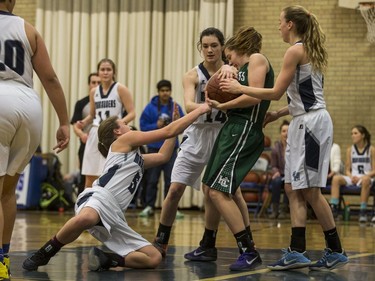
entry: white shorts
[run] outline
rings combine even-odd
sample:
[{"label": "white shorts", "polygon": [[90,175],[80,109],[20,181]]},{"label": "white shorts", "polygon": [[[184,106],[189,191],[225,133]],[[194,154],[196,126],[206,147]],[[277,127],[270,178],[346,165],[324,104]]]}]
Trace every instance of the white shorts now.
[{"label": "white shorts", "polygon": [[21,174],[40,144],[43,124],[43,120],[42,109],[39,95],[32,89],[12,81],[1,81],[0,86],[0,172],[0,176],[8,175],[13,176],[17,173]]},{"label": "white shorts", "polygon": [[199,125],[193,124],[184,131],[183,139],[173,167],[171,178],[171,183],[176,182],[181,183],[199,190],[201,185],[201,175],[210,157],[217,136],[222,126],[221,124],[211,125]]},{"label": "white shorts", "polygon": [[314,187],[325,187],[328,173],[330,157],[330,152],[332,144],[333,128],[331,119],[329,113],[324,109],[309,111],[308,113],[294,117],[289,126],[288,133],[287,146],[285,154],[285,183],[291,183],[293,190]]},{"label": "white shorts", "polygon": [[95,209],[99,215],[103,226],[95,226],[89,230],[90,234],[100,241],[113,252],[121,256],[125,256],[146,246],[151,245],[151,243],[149,242],[138,233],[131,229],[126,220],[124,214],[124,210],[121,209],[117,201],[113,196],[111,192],[105,188],[96,186],[84,190],[77,199],[75,207],[75,213],[77,214],[85,207],[89,207]]},{"label": "white shorts", "polygon": [[90,130],[85,148],[82,166],[82,174],[90,176],[99,176],[102,174],[105,162],[105,159],[99,151],[98,148],[98,133],[97,135],[98,127],[93,125]]}]

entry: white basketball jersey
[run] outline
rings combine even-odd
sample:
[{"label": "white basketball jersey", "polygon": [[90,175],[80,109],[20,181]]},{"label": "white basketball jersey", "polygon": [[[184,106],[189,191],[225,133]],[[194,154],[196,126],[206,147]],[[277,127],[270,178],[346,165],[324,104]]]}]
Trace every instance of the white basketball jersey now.
[{"label": "white basketball jersey", "polygon": [[[226,120],[226,115],[224,112],[217,110],[219,109],[212,108],[211,112],[200,116],[193,124],[206,125],[222,126],[222,125]],[[207,70],[203,67],[203,62],[195,67],[196,70],[198,75],[199,82],[196,88],[196,92],[195,101],[197,103],[204,103],[205,101],[205,95],[204,90],[208,80],[209,80],[210,76]]]},{"label": "white basketball jersey", "polygon": [[103,170],[102,174],[93,184],[93,186],[99,186],[108,189],[120,206],[121,210],[125,210],[128,206],[133,198],[137,190],[143,176],[144,170],[144,161],[139,149],[126,153],[112,152],[110,148]]},{"label": "white basketball jersey", "polygon": [[32,50],[26,35],[24,24],[25,24],[23,19],[19,17],[3,11],[0,11],[0,25],[1,29],[0,36],[0,80],[10,80],[18,82],[28,87],[33,88],[33,69],[31,61],[33,54]]},{"label": "white basketball jersey", "polygon": [[122,102],[118,93],[118,82],[113,83],[108,91],[107,95],[103,95],[103,90],[101,85],[97,87],[94,94],[95,108],[95,114],[96,112],[95,118],[92,125],[98,126],[102,121],[107,119],[108,117],[115,116],[122,118],[123,111],[124,111]]},{"label": "white basketball jersey", "polygon": [[360,154],[357,148],[354,144],[351,148],[351,159],[352,163],[351,166],[351,170],[352,176],[364,175],[365,174],[371,171],[372,171],[371,162],[370,145],[367,145],[363,152],[361,153]]},{"label": "white basketball jersey", "polygon": [[[292,116],[297,116],[305,113],[311,110],[315,110],[319,109],[326,108],[324,99],[323,90],[323,76],[320,72],[312,71],[312,67],[310,63],[302,65],[298,65],[294,77],[287,90],[288,101],[288,105],[289,111]],[[295,43],[298,44],[303,44],[301,43]]]}]

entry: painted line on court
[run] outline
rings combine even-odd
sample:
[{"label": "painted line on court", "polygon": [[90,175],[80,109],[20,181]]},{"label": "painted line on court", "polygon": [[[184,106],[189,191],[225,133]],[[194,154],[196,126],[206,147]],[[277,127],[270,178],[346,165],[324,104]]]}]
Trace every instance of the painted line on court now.
[{"label": "painted line on court", "polygon": [[[215,281],[232,279],[237,277],[248,276],[256,274],[264,273],[272,271],[268,269],[258,269],[260,270],[251,271],[247,271],[235,274],[231,274],[227,275],[213,277],[201,279],[197,279],[196,281],[198,280],[201,281]],[[351,259],[354,259],[363,257],[374,256],[375,254],[375,253],[358,253],[360,254],[356,254],[348,256],[350,260]]]},{"label": "painted line on court", "polygon": [[237,277],[255,275],[253,274],[265,273],[271,271],[268,269],[259,269],[261,270],[247,271],[235,274],[226,275],[214,277],[202,279],[198,279],[196,280],[203,281],[212,281],[225,280],[232,279]]},{"label": "painted line on court", "polygon": [[350,259],[353,259],[362,257],[373,256],[375,255],[375,253],[358,253],[360,254],[351,255],[349,256],[348,254],[348,258]]}]

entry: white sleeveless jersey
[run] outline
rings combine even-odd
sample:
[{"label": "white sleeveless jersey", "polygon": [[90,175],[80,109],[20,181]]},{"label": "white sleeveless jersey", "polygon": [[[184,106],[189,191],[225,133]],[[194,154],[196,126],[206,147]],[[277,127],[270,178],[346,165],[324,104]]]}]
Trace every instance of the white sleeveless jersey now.
[{"label": "white sleeveless jersey", "polygon": [[25,24],[23,19],[19,17],[3,11],[0,11],[0,25],[1,29],[0,36],[0,82],[3,80],[12,80],[31,88],[33,87],[33,67],[31,61],[33,54],[31,47],[26,35],[24,24]]},{"label": "white sleeveless jersey", "polygon": [[[297,68],[294,77],[287,90],[288,101],[288,105],[289,111],[292,116],[297,116],[305,113],[311,110],[315,110],[319,109],[326,108],[323,92],[323,75],[318,72],[312,72],[312,68],[310,63],[302,65],[300,65]],[[302,44],[301,42],[296,44]]]},{"label": "white sleeveless jersey", "polygon": [[[211,112],[200,116],[193,124],[198,125],[220,126],[221,128],[226,119],[226,115],[224,112],[217,110],[219,109],[212,108]],[[200,103],[204,103],[205,101],[205,94],[204,90],[208,80],[209,80],[210,76],[207,70],[203,67],[203,62],[195,67],[196,70],[198,75],[199,82],[196,88],[195,102],[199,104]]]},{"label": "white sleeveless jersey", "polygon": [[134,196],[138,188],[144,173],[144,161],[139,149],[126,153],[112,152],[110,148],[103,170],[102,174],[93,184],[93,186],[98,186],[109,190],[110,192],[116,200],[122,210],[126,210]]},{"label": "white sleeveless jersey", "polygon": [[123,105],[118,92],[118,82],[113,83],[108,91],[107,95],[103,94],[102,86],[101,85],[97,87],[94,94],[95,108],[95,114],[96,112],[95,118],[93,121],[93,126],[99,126],[101,122],[109,117],[113,116],[117,116],[121,118],[124,111]]},{"label": "white sleeveless jersey", "polygon": [[367,146],[362,153],[359,153],[358,149],[357,149],[356,145],[352,145],[351,150],[351,170],[352,176],[355,176],[364,175],[372,170],[371,164],[371,160],[370,145],[367,145]]}]

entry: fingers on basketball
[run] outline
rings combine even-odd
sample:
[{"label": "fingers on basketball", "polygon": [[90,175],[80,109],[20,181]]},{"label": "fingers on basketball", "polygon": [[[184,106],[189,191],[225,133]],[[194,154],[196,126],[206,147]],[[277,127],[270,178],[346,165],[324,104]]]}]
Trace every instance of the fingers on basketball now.
[{"label": "fingers on basketball", "polygon": [[205,91],[206,89],[209,98],[213,100],[215,100],[221,103],[224,103],[234,99],[239,96],[222,91],[220,88],[220,81],[218,73],[215,73],[209,80],[206,85]]}]

